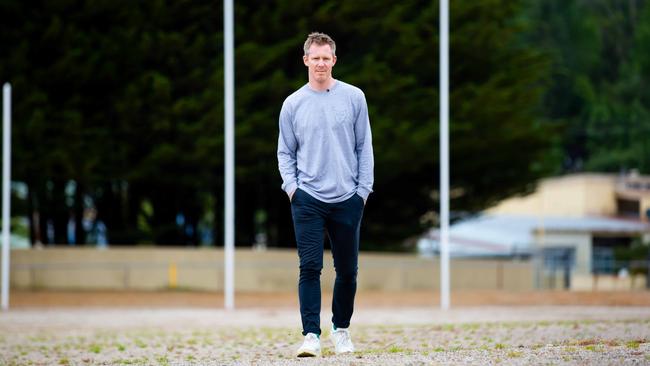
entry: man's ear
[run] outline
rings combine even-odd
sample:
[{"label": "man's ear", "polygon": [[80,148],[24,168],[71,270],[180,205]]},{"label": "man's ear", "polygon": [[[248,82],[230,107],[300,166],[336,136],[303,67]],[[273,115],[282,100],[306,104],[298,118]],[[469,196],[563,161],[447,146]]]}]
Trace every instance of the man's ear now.
[{"label": "man's ear", "polygon": [[308,67],[309,66],[308,59],[308,55],[304,55],[303,58],[304,65]]},{"label": "man's ear", "polygon": [[337,61],[337,58],[334,54],[333,57],[332,62],[333,60],[332,65],[333,66],[335,65]]}]

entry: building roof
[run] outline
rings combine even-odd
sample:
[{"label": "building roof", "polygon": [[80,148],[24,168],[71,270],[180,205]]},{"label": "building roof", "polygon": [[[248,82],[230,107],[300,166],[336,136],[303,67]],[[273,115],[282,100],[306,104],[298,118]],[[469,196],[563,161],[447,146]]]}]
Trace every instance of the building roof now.
[{"label": "building roof", "polygon": [[[450,256],[505,256],[527,254],[531,253],[534,247],[534,239],[535,233],[543,230],[548,233],[580,233],[632,235],[650,234],[650,224],[639,221],[602,217],[540,217],[520,215],[501,215],[487,214],[473,217],[454,224],[450,228],[449,234],[450,248]],[[438,251],[439,230],[435,228],[429,231],[418,244],[419,251]]]},{"label": "building roof", "polygon": [[589,217],[572,217],[568,218],[550,217],[542,219],[542,226],[535,228],[539,230],[543,229],[547,231],[562,232],[584,232],[597,233],[628,234],[634,235],[650,233],[650,224],[639,220],[605,217],[587,216]]}]

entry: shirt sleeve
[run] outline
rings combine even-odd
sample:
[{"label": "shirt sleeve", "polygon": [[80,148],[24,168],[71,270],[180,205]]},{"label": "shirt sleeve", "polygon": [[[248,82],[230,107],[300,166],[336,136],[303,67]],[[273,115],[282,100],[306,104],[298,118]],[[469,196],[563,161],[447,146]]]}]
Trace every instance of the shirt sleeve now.
[{"label": "shirt sleeve", "polygon": [[365,97],[362,92],[359,103],[359,111],[355,125],[356,153],[358,161],[358,185],[357,192],[365,201],[372,191],[374,180],[374,162],[372,142],[372,137],[367,105]]},{"label": "shirt sleeve", "polygon": [[285,102],[282,107],[279,119],[279,133],[277,154],[279,171],[283,181],[281,188],[288,194],[294,191],[297,187],[297,162],[296,153],[298,145],[296,137],[294,132],[291,113],[289,105]]}]

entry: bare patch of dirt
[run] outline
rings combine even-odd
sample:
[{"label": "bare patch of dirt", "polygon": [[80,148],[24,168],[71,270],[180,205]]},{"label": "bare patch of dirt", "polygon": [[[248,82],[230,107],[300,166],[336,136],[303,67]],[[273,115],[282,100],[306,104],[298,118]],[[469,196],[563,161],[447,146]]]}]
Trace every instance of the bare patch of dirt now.
[{"label": "bare patch of dirt", "polygon": [[[174,308],[181,307],[222,308],[224,303],[223,293],[217,292],[174,291],[12,291],[9,304],[12,308],[57,307],[150,307]],[[453,306],[529,306],[552,305],[599,306],[650,306],[650,291],[584,292],[567,291],[506,292],[501,291],[456,291],[451,294],[451,301]],[[437,306],[439,302],[439,292],[425,291],[410,291],[406,292],[359,292],[356,297],[356,306],[360,308],[403,306]],[[276,293],[237,293],[235,299],[238,308],[257,308],[262,307],[275,308],[298,307],[297,293],[278,292]],[[322,298],[324,307],[329,306],[332,294],[325,292]]]}]

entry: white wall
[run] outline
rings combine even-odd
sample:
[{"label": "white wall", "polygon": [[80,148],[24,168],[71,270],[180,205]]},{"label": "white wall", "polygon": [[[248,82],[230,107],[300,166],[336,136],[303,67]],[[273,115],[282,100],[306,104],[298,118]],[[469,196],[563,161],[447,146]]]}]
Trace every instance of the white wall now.
[{"label": "white wall", "polygon": [[574,272],[577,275],[587,275],[591,274],[592,267],[591,263],[592,257],[592,239],[591,234],[578,232],[559,233],[549,232],[548,231],[543,233],[539,232],[535,234],[535,240],[537,248],[552,247],[575,247],[575,252],[576,266]]}]

